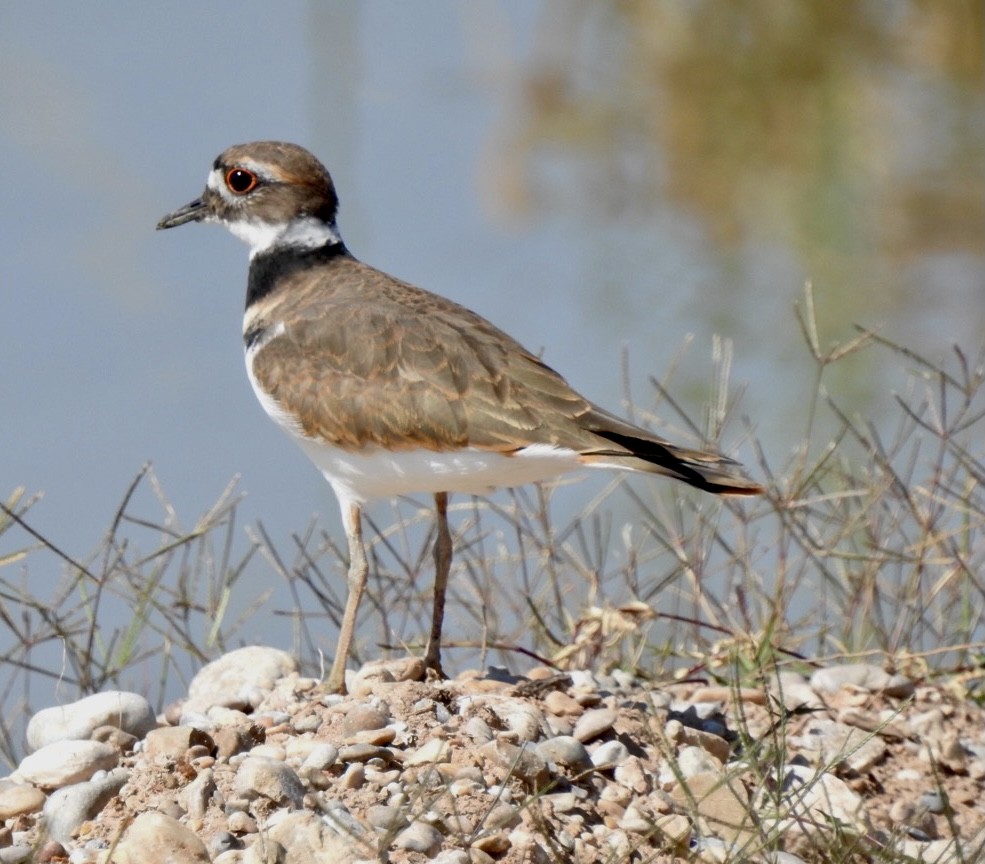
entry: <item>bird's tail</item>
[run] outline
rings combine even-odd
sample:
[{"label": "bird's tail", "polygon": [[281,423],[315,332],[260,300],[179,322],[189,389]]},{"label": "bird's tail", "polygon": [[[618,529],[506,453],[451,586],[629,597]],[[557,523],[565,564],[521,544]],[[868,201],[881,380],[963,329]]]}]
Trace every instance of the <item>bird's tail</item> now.
[{"label": "bird's tail", "polygon": [[652,434],[601,411],[596,418],[599,422],[590,427],[593,434],[615,446],[582,451],[581,458],[584,463],[660,474],[675,478],[702,490],[719,495],[759,495],[765,491],[761,485],[747,477],[739,463],[720,454],[679,447]]}]

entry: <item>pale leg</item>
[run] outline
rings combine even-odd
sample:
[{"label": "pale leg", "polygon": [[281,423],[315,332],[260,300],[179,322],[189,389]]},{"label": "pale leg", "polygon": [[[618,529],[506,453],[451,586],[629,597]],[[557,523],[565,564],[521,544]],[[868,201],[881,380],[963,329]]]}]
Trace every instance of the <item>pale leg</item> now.
[{"label": "pale leg", "polygon": [[361,525],[361,510],[359,504],[343,504],[342,513],[349,551],[349,567],[347,576],[348,594],[340,631],[336,652],[327,685],[329,692],[345,693],[345,670],[352,642],[359,604],[366,585],[368,574],[368,563],[363,545]]},{"label": "pale leg", "polygon": [[425,656],[425,667],[443,677],[440,660],[440,646],[445,604],[445,598],[452,555],[452,540],[448,525],[447,514],[448,493],[441,492],[434,495],[436,514],[437,535],[434,547],[435,576],[433,606],[432,625]]}]

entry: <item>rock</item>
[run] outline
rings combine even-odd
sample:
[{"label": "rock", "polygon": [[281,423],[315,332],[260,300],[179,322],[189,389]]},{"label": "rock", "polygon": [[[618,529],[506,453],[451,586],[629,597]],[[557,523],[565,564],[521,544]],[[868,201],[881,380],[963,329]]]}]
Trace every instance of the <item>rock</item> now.
[{"label": "rock", "polygon": [[644,835],[651,833],[654,827],[653,817],[641,803],[633,801],[625,810],[618,823],[618,827],[626,832]]},{"label": "rock", "polygon": [[568,674],[572,682],[570,689],[577,692],[573,694],[575,698],[580,700],[581,695],[597,693],[600,688],[599,680],[590,670],[568,670]]},{"label": "rock", "polygon": [[338,759],[343,762],[367,762],[373,759],[381,758],[386,759],[389,757],[389,753],[384,747],[368,744],[350,744],[342,747],[338,752]]},{"label": "rock", "polygon": [[603,743],[591,753],[591,760],[596,770],[606,770],[616,767],[629,758],[629,749],[620,741],[614,740]]},{"label": "rock", "polygon": [[298,735],[294,737],[289,737],[282,742],[287,761],[293,764],[297,762],[306,760],[313,751],[328,747],[332,747],[336,754],[337,759],[337,748],[328,744],[325,740],[306,735]]},{"label": "rock", "polygon": [[282,806],[288,806],[295,809],[302,807],[304,787],[295,771],[283,762],[262,757],[248,756],[237,769],[234,786],[237,794],[249,801],[262,797]]},{"label": "rock", "polygon": [[577,807],[579,803],[578,796],[573,792],[550,792],[543,796],[543,800],[550,804],[552,810],[556,813],[569,813]]},{"label": "rock", "polygon": [[464,733],[476,743],[486,743],[492,741],[495,737],[494,732],[485,720],[478,716],[473,716],[467,720],[464,727]]},{"label": "rock", "polygon": [[227,653],[204,667],[195,675],[189,687],[189,698],[182,708],[182,719],[191,714],[204,713],[214,706],[255,709],[259,706],[265,694],[272,691],[277,680],[297,671],[297,664],[292,656],[281,650],[260,646],[248,646]]},{"label": "rock", "polygon": [[562,690],[553,690],[546,695],[544,699],[544,705],[548,712],[555,715],[565,717],[576,717],[582,714],[584,710],[582,706],[573,698]]},{"label": "rock", "polygon": [[502,700],[494,700],[489,703],[491,709],[507,729],[515,733],[519,742],[535,742],[542,736],[542,731],[545,727],[544,715],[537,706],[520,699],[507,698]]},{"label": "rock", "polygon": [[208,805],[217,790],[212,769],[208,768],[200,772],[181,792],[181,799],[189,819],[202,821],[206,816]]},{"label": "rock", "polygon": [[339,751],[335,746],[325,743],[321,743],[311,750],[305,758],[302,764],[302,768],[309,770],[316,770],[323,771],[331,767],[339,759]]},{"label": "rock", "polygon": [[54,789],[89,779],[96,771],[113,769],[118,762],[119,754],[115,748],[105,743],[85,740],[59,740],[45,746],[24,758],[18,767],[16,776],[42,789]]},{"label": "rock", "polygon": [[[842,780],[830,772],[821,772],[804,765],[787,765],[780,786],[781,793],[781,808],[776,820],[777,830],[785,836],[787,849],[794,852],[813,848],[815,831],[823,830],[834,821],[841,824],[838,830],[861,835],[867,830],[862,798]],[[776,810],[775,791],[770,802],[761,802],[760,810]]]},{"label": "rock", "polygon": [[215,746],[215,756],[221,761],[227,761],[237,754],[250,751],[255,747],[264,743],[266,734],[264,728],[257,724],[251,724],[247,726],[226,726],[216,729],[211,736]]},{"label": "rock", "polygon": [[157,725],[155,714],[148,701],[140,694],[124,691],[108,691],[89,696],[66,705],[47,708],[36,713],[29,722],[26,735],[29,748],[34,751],[57,741],[89,739],[95,729],[101,726],[114,726],[140,739]]},{"label": "rock", "polygon": [[759,688],[742,687],[738,689],[726,686],[707,686],[696,691],[690,698],[694,703],[707,702],[714,702],[721,704],[728,702],[735,698],[742,702],[761,705],[765,703],[765,692]]},{"label": "rock", "polygon": [[707,864],[731,864],[733,844],[713,836],[703,836],[696,833],[689,842],[689,851],[696,856],[693,860]]},{"label": "rock", "polygon": [[545,760],[529,746],[520,747],[498,739],[482,746],[479,751],[483,757],[518,777],[535,789],[542,789],[550,781],[551,775]]},{"label": "rock", "polygon": [[655,821],[655,828],[674,845],[681,847],[686,847],[691,837],[691,825],[688,819],[680,814],[659,815]]},{"label": "rock", "polygon": [[68,852],[62,844],[56,841],[48,841],[39,849],[35,860],[35,864],[51,864],[54,860],[63,861],[68,858]]},{"label": "rock", "polygon": [[365,767],[362,763],[356,762],[352,762],[346,769],[339,781],[343,789],[357,789],[362,788],[365,784]]},{"label": "rock", "polygon": [[213,838],[209,846],[210,853],[214,856],[218,856],[229,851],[241,849],[243,844],[235,835],[229,832],[218,832]]},{"label": "rock", "polygon": [[10,846],[0,849],[0,864],[20,864],[20,862],[26,862],[26,864],[30,864],[34,851],[31,846],[20,844],[15,844]]},{"label": "rock", "polygon": [[0,822],[12,817],[38,812],[43,808],[46,797],[42,791],[31,785],[23,784],[13,784],[0,790]]},{"label": "rock", "polygon": [[471,864],[469,854],[464,850],[456,849],[446,850],[438,854],[433,860],[432,864]]},{"label": "rock", "polygon": [[521,823],[521,816],[516,807],[510,804],[497,804],[488,814],[483,825],[484,829],[489,830],[494,830],[504,828],[513,828]]},{"label": "rock", "polygon": [[918,806],[933,814],[941,814],[945,812],[947,807],[944,797],[939,790],[930,790],[923,793],[920,797]]},{"label": "rock", "polygon": [[117,768],[107,773],[88,781],[63,787],[52,793],[45,803],[43,810],[44,825],[48,836],[57,841],[67,843],[71,841],[73,832],[84,822],[94,818],[119,791],[127,781],[130,775],[129,769]]},{"label": "rock", "polygon": [[245,834],[256,833],[258,829],[257,823],[255,819],[247,813],[243,811],[235,811],[229,814],[226,825],[228,831],[235,834]]},{"label": "rock", "polygon": [[632,845],[625,831],[617,829],[610,831],[605,838],[605,844],[611,851],[611,860],[624,861],[629,859],[632,849]]},{"label": "rock", "polygon": [[311,732],[315,732],[321,727],[322,719],[314,714],[309,714],[305,716],[296,718],[293,723],[294,729],[297,733]]},{"label": "rock", "polygon": [[408,767],[425,764],[438,763],[445,763],[450,761],[450,745],[446,739],[438,738],[431,738],[423,745],[410,753],[404,761],[404,766]]},{"label": "rock", "polygon": [[[607,783],[602,789],[598,799],[599,803],[608,802],[618,806],[620,817],[630,803],[633,797],[630,790],[615,783]],[[609,812],[615,812],[611,807]]]},{"label": "rock", "polygon": [[957,843],[953,840],[936,840],[928,842],[921,842],[904,838],[898,845],[899,851],[909,860],[917,861],[926,864],[965,864],[965,862],[978,862],[983,849],[971,847],[967,842],[963,842],[959,848]]},{"label": "rock", "polygon": [[[484,852],[489,855],[499,857],[506,853],[509,849],[511,844],[507,834],[503,832],[496,832],[492,833],[485,833],[475,839],[470,848],[472,850],[478,850]],[[470,825],[467,830],[460,830],[459,835],[469,835],[473,832]]]},{"label": "rock", "polygon": [[737,779],[729,779],[719,772],[696,775],[687,779],[686,785],[677,784],[671,791],[671,796],[675,803],[686,812],[692,812],[695,806],[715,834],[728,841],[742,845],[749,841],[753,834],[754,823],[743,787]]},{"label": "rock", "polygon": [[394,842],[395,847],[413,852],[419,852],[431,857],[436,853],[442,842],[443,837],[439,831],[432,826],[420,821],[416,821],[398,834]]},{"label": "rock", "polygon": [[853,726],[866,732],[874,732],[884,739],[904,740],[912,736],[912,731],[907,724],[894,721],[892,711],[888,716],[864,711],[854,707],[847,707],[838,711],[835,719],[839,722],[849,726]]},{"label": "rock", "polygon": [[815,671],[811,677],[810,684],[815,691],[821,693],[837,693],[842,687],[852,686],[887,695],[896,698],[907,698],[913,694],[916,685],[904,675],[891,675],[881,668],[870,664],[858,663],[828,667]]},{"label": "rock", "polygon": [[686,778],[705,773],[719,773],[722,767],[722,762],[699,746],[685,746],[678,751],[676,759],[677,766],[682,776]]},{"label": "rock", "polygon": [[139,740],[137,737],[116,727],[104,725],[93,730],[90,739],[111,745],[122,754],[132,752]]},{"label": "rock", "polygon": [[282,762],[286,761],[286,750],[283,746],[276,744],[265,743],[253,747],[250,751],[251,756],[261,757],[271,759]]},{"label": "rock", "polygon": [[616,782],[626,789],[631,790],[639,794],[650,792],[652,774],[647,771],[639,757],[632,755],[616,767],[613,775]]},{"label": "rock", "polygon": [[536,751],[545,759],[578,773],[589,770],[593,767],[591,758],[583,743],[572,736],[557,736],[541,742],[536,746]]},{"label": "rock", "polygon": [[813,717],[804,725],[801,735],[789,737],[790,744],[804,751],[817,766],[837,761],[855,773],[865,773],[884,758],[887,751],[886,744],[880,737],[823,717]]},{"label": "rock", "polygon": [[324,803],[323,808],[323,820],[335,831],[350,838],[359,838],[366,836],[366,830],[362,823],[351,814],[341,802],[332,800]]},{"label": "rock", "polygon": [[286,864],[287,856],[287,849],[280,843],[275,841],[265,832],[261,832],[254,843],[247,847],[241,858],[241,864]]},{"label": "rock", "polygon": [[587,743],[609,731],[615,723],[616,713],[613,709],[600,708],[587,711],[578,718],[573,731],[572,736],[582,743]]},{"label": "rock", "polygon": [[383,832],[403,829],[408,823],[407,815],[401,808],[384,805],[373,805],[366,809],[365,819],[374,829]]},{"label": "rock", "polygon": [[191,830],[172,818],[155,811],[141,813],[126,830],[114,853],[113,864],[209,864],[211,859],[204,844]]},{"label": "rock", "polygon": [[968,754],[955,731],[950,731],[942,734],[939,739],[928,738],[923,741],[919,755],[921,759],[940,765],[953,773],[962,774],[967,773],[968,765]]},{"label": "rock", "polygon": [[215,729],[229,727],[239,728],[257,723],[256,719],[240,710],[220,705],[214,705],[207,710],[206,715],[210,728]]},{"label": "rock", "polygon": [[914,713],[908,717],[908,724],[915,733],[923,739],[939,740],[944,734],[946,724],[943,712],[938,708],[932,708],[926,711]]},{"label": "rock", "polygon": [[200,745],[206,747],[211,753],[215,748],[215,744],[212,738],[206,733],[190,726],[177,726],[155,729],[148,733],[144,741],[144,752],[148,758],[153,760],[160,758],[175,761],[184,758],[190,747]]},{"label": "rock", "polygon": [[385,660],[369,661],[355,673],[348,672],[346,678],[347,691],[355,697],[367,696],[373,693],[378,686],[405,681],[419,681],[424,679],[425,667],[423,658],[410,657],[394,660]]},{"label": "rock", "polygon": [[894,801],[889,810],[889,819],[894,825],[908,830],[916,829],[925,833],[928,837],[936,838],[936,824],[934,819],[927,807],[908,799],[899,798]]},{"label": "rock", "polygon": [[271,859],[278,864],[314,864],[318,862],[330,862],[334,864],[352,864],[361,858],[375,860],[374,849],[367,833],[358,837],[333,829],[331,820],[325,820],[316,813],[308,811],[290,813],[267,830],[269,839],[284,849],[284,857]]},{"label": "rock", "polygon": [[381,729],[387,725],[387,716],[374,706],[363,704],[355,704],[346,714],[343,720],[341,728],[343,736],[348,737],[358,732]]},{"label": "rock", "polygon": [[698,747],[710,754],[722,765],[728,760],[731,747],[728,741],[719,735],[682,725],[679,741],[689,745]]},{"label": "rock", "polygon": [[467,777],[462,777],[454,779],[448,786],[449,793],[456,798],[474,794],[481,791],[484,787],[483,783]]},{"label": "rock", "polygon": [[397,733],[395,729],[387,727],[377,729],[356,732],[345,739],[346,743],[364,743],[376,746],[385,746],[390,744],[396,739]]}]

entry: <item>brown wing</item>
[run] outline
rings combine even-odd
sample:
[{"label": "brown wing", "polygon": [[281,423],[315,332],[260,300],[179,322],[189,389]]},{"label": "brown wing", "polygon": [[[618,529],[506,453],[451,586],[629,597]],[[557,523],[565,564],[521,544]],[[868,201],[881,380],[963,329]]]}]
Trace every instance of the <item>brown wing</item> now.
[{"label": "brown wing", "polygon": [[678,448],[594,406],[571,388],[559,374],[483,318],[446,299],[420,290],[349,258],[333,263],[332,291],[315,288],[319,271],[302,277],[270,297],[261,313],[271,326],[283,321],[283,331],[267,342],[254,359],[253,374],[268,393],[297,418],[306,434],[321,437],[347,450],[377,445],[396,450],[419,448],[446,450],[468,446],[508,453],[533,444],[550,444],[578,451],[586,463],[598,462],[631,469],[667,474],[712,491],[746,494],[761,491],[720,455]]},{"label": "brown wing", "polygon": [[283,321],[281,333],[265,343],[254,359],[253,373],[267,392],[299,420],[306,434],[323,437],[341,447],[356,449],[373,444],[396,449],[423,447],[439,450],[468,446],[509,451],[534,443],[557,443],[557,432],[545,418],[574,420],[592,408],[557,374],[505,334],[464,308],[363,267],[361,275],[373,279],[355,291],[346,290],[346,281],[333,280],[337,286],[332,292],[312,292],[313,285],[289,285],[269,302],[262,315],[270,325]]}]

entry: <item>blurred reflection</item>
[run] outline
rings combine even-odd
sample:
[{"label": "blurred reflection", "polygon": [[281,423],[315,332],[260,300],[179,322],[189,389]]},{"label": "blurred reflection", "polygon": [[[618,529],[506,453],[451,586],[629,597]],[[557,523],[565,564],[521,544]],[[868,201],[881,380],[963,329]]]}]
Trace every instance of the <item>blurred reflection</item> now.
[{"label": "blurred reflection", "polygon": [[[983,57],[985,3],[886,0],[792,3],[781,0],[734,0],[723,2],[585,0],[547,4],[532,61],[527,67],[491,171],[498,204],[512,215],[555,209],[632,226],[664,205],[699,223],[726,273],[728,297],[755,294],[768,266],[749,263],[750,249],[793,258],[800,276],[816,283],[821,324],[878,323],[889,319],[910,333],[933,325],[943,346],[961,335],[985,332]],[[942,304],[954,314],[938,322]]]}]

